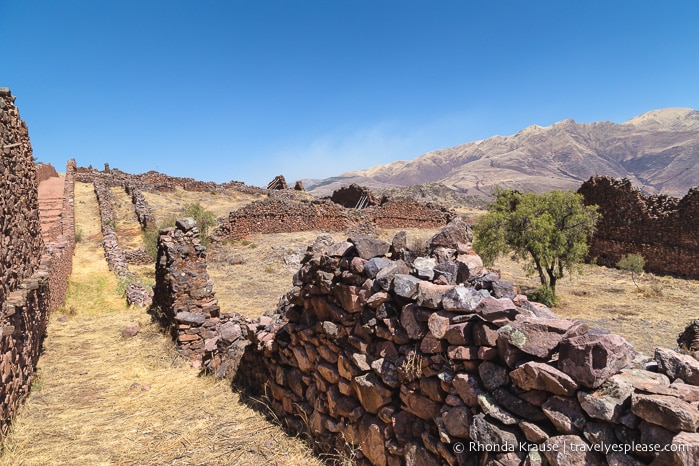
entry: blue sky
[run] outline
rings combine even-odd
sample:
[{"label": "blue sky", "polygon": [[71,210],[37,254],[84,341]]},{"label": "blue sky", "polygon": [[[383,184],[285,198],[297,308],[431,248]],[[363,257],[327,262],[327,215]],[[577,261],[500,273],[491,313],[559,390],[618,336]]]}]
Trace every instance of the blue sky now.
[{"label": "blue sky", "polygon": [[321,178],[400,159],[409,160],[426,152],[496,135],[508,135],[532,124],[547,125],[569,117],[581,122],[606,120],[620,122],[650,110],[667,107],[699,107],[699,1],[531,1],[256,0],[244,1],[124,0],[0,0],[0,86],[11,87],[23,119],[27,122],[36,158],[63,170],[67,159],[75,157],[79,165],[102,168],[104,163],[135,174],[154,169],[168,174],[222,182],[234,179],[261,186],[280,173],[292,182],[300,178]]}]

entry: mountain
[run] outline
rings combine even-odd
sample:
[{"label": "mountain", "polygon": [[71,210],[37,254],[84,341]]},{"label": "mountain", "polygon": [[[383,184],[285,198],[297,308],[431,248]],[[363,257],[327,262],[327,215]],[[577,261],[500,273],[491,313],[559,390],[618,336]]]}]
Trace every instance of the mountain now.
[{"label": "mountain", "polygon": [[526,191],[542,192],[553,189],[576,189],[591,176],[600,175],[630,179],[633,184],[651,194],[663,193],[676,197],[683,197],[689,188],[699,185],[699,111],[683,108],[669,108],[647,112],[620,124],[610,122],[578,123],[571,119],[561,121],[546,127],[532,125],[511,136],[497,136],[427,153],[410,161],[399,161],[362,170],[349,172],[314,183],[309,190],[314,195],[329,195],[338,187],[354,183],[374,188],[386,188],[431,183],[440,183],[462,193],[487,197],[495,185]]}]

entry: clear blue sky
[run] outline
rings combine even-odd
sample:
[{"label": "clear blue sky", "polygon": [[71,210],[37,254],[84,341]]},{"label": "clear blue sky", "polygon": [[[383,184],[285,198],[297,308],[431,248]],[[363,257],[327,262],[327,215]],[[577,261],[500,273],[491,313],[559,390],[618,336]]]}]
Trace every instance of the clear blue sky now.
[{"label": "clear blue sky", "polygon": [[699,107],[699,1],[495,0],[491,1],[331,0],[251,0],[247,1],[167,0],[0,0],[0,86],[10,87],[29,130],[36,158],[64,170],[66,160],[74,156],[80,166],[103,167],[104,162],[134,174],[154,169],[172,175],[219,181],[237,180],[261,186],[280,173],[292,182],[300,178],[320,178],[401,159],[411,159],[425,152],[491,136],[512,134],[531,124],[548,125],[568,117],[580,122],[605,120],[621,122],[652,109],[668,107]]}]

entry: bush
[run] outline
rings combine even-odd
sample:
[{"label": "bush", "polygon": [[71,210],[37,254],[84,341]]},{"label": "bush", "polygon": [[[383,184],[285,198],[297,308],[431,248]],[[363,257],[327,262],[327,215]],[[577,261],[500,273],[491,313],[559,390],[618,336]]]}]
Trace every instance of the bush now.
[{"label": "bush", "polygon": [[531,294],[530,298],[534,301],[545,305],[549,307],[553,307],[558,306],[559,300],[554,291],[549,287],[544,285],[535,292]]},{"label": "bush", "polygon": [[619,269],[631,272],[632,280],[634,284],[640,292],[639,287],[635,280],[635,274],[643,274],[645,262],[644,259],[641,255],[637,254],[627,254],[622,257],[616,265]]}]

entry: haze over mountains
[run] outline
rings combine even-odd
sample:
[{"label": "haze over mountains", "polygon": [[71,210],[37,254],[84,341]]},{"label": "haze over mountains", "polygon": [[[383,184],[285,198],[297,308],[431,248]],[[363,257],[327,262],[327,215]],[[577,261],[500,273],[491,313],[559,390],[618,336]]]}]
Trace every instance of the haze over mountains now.
[{"label": "haze over mountains", "polygon": [[669,108],[647,112],[620,124],[610,122],[578,123],[571,119],[561,121],[546,127],[532,125],[511,136],[497,136],[427,153],[410,161],[399,161],[362,170],[349,172],[320,181],[306,181],[312,194],[321,196],[330,194],[339,187],[354,183],[374,188],[384,188],[432,183],[440,183],[468,195],[488,196],[495,185],[526,191],[542,192],[553,189],[576,189],[591,176],[605,175],[617,178],[629,178],[634,185],[652,194],[666,194],[676,197],[683,197],[690,188],[699,185],[699,111],[685,108]]}]

